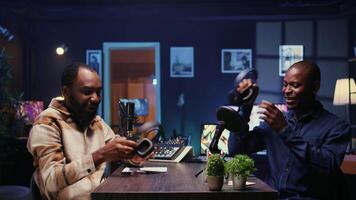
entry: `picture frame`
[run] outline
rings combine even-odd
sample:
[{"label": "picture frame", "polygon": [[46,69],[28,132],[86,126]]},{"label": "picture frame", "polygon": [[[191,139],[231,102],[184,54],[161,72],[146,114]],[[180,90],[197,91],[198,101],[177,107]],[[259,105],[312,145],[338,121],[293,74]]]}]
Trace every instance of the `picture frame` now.
[{"label": "picture frame", "polygon": [[[96,70],[100,77],[101,81],[103,81],[102,76],[103,78],[102,59],[102,52],[101,50],[97,50],[89,49],[91,50],[86,50],[86,64],[90,66],[95,70]],[[97,114],[103,117],[103,106],[101,102],[98,107]]]},{"label": "picture frame", "polygon": [[279,76],[284,76],[286,71],[287,71],[290,66],[299,61],[303,60],[303,45],[280,45],[279,48]]},{"label": "picture frame", "polygon": [[224,73],[238,73],[245,69],[252,68],[252,49],[222,49],[221,52],[221,72]]},{"label": "picture frame", "polygon": [[170,77],[183,77],[187,78],[190,77],[190,78],[194,77],[194,48],[192,47],[171,47],[170,50]]},{"label": "picture frame", "polygon": [[96,70],[100,77],[102,77],[102,51],[100,50],[86,50],[86,64],[90,66],[94,69]]}]

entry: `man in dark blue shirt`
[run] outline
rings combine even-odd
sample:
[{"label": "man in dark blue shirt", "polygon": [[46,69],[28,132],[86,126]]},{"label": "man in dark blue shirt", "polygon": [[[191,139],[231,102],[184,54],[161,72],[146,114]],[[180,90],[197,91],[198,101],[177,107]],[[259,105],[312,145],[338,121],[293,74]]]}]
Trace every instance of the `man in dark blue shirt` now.
[{"label": "man in dark blue shirt", "polygon": [[[340,199],[337,192],[342,175],[340,168],[350,137],[349,125],[343,120],[324,109],[320,102],[315,99],[320,86],[320,69],[315,63],[307,61],[301,61],[292,65],[287,71],[283,81],[283,87],[282,91],[289,111],[284,115],[278,108],[268,101],[263,101],[259,106],[264,110],[260,112],[263,123],[248,133],[231,134],[229,140],[229,151],[230,155],[241,153],[251,153],[266,149],[269,166],[269,173],[265,180],[269,185],[279,191],[279,198],[284,199]],[[257,85],[248,79],[242,80],[237,88],[238,94],[242,94],[246,89],[253,88],[257,88]],[[249,116],[254,99],[242,105]]]}]

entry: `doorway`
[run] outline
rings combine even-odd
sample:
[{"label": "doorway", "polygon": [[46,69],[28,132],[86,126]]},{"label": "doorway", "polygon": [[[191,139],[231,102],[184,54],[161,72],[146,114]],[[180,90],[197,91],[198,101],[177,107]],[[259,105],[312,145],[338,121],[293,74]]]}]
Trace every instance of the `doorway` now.
[{"label": "doorway", "polygon": [[139,116],[139,122],[152,121],[156,121],[161,122],[160,86],[160,47],[159,43],[133,43],[112,42],[103,44],[104,64],[103,77],[103,117],[106,122],[112,126],[118,125],[119,116],[118,115],[119,107],[118,103],[120,99],[143,99],[147,100],[147,112],[144,116]]}]

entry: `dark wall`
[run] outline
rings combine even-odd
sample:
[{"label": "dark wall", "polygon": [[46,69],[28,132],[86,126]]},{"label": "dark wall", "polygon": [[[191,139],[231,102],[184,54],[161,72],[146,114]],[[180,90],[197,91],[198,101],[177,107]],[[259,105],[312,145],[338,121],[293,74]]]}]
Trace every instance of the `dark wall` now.
[{"label": "dark wall", "polygon": [[[224,7],[211,7],[197,5],[180,7],[152,5],[152,6],[129,5],[118,7],[58,7],[44,7],[37,10],[27,10],[10,19],[6,18],[8,23],[12,19],[19,23],[13,28],[19,30],[19,34],[23,47],[23,87],[26,99],[33,99],[44,100],[47,105],[52,97],[59,94],[60,82],[60,75],[65,65],[73,61],[80,61],[85,62],[85,50],[90,49],[102,49],[102,42],[160,42],[161,48],[161,94],[162,122],[166,132],[166,136],[170,136],[175,128],[179,134],[191,135],[197,153],[199,149],[200,125],[204,122],[216,122],[215,111],[217,107],[227,103],[227,93],[232,87],[235,74],[221,74],[221,49],[251,48],[253,53],[253,66],[259,70],[262,84],[261,95],[257,100],[270,99],[277,103],[283,101],[280,94],[281,84],[281,79],[278,75],[278,44],[289,44],[286,35],[284,22],[291,18],[287,16],[278,16],[270,17],[258,16],[240,17],[236,14],[231,16],[224,14]],[[194,78],[169,78],[170,49],[173,46],[194,46]],[[321,63],[331,60],[325,56],[320,59],[317,55],[317,23],[311,15],[291,20],[310,20],[313,42],[305,44],[308,48],[308,58],[317,58]],[[267,34],[263,37],[264,44],[257,43],[260,36],[256,35],[257,22],[270,22],[282,23],[279,37]],[[69,47],[69,51],[63,56],[56,56],[54,50],[56,46],[63,43]],[[322,94],[322,100],[328,104],[332,104],[332,93],[330,87]],[[182,108],[177,106],[178,97],[182,92],[185,96],[185,104]],[[350,55],[344,55],[333,59],[337,61],[345,60]],[[265,49],[272,47],[271,54],[266,53]],[[347,26],[356,27],[353,20]],[[293,41],[298,44],[303,43],[297,38]],[[355,34],[350,37],[355,45]],[[356,33],[353,27],[349,32]],[[225,8],[231,12],[228,4]],[[344,37],[342,41],[350,42]],[[303,35],[302,31],[295,35]],[[309,47],[314,49],[312,53]],[[348,20],[346,16],[342,18]]]},{"label": "dark wall", "polygon": [[[199,147],[200,127],[201,123],[208,122],[216,122],[215,111],[218,106],[227,104],[227,94],[232,87],[236,74],[221,74],[221,49],[226,48],[254,48],[255,26],[254,22],[238,22],[214,21],[191,21],[187,23],[194,27],[192,32],[189,28],[183,33],[187,39],[180,41],[168,41],[166,45],[162,44],[162,85],[162,94],[161,98],[162,106],[162,120],[169,134],[175,129],[180,133],[192,136],[192,140],[197,148]],[[168,65],[169,61],[169,46],[194,46],[194,78],[170,78]],[[181,93],[185,96],[185,104],[182,108],[177,106],[178,97]]]},{"label": "dark wall", "polygon": [[[201,122],[215,122],[215,109],[220,105],[226,104],[227,94],[232,87],[235,74],[221,74],[221,48],[254,48],[255,22],[236,22],[175,19],[152,19],[132,18],[129,22],[126,20],[106,21],[88,21],[54,22],[40,21],[34,25],[39,32],[32,40],[34,56],[30,79],[27,92],[28,97],[32,99],[42,99],[49,103],[50,98],[59,94],[60,74],[64,66],[74,60],[85,62],[85,49],[101,49],[101,44],[108,41],[127,42],[144,42],[149,41],[160,42],[161,48],[161,87],[162,121],[168,137],[175,128],[181,134],[192,135],[194,143],[199,146],[200,128]],[[170,78],[169,73],[169,54],[171,46],[194,46],[194,78]],[[64,57],[55,56],[54,51],[55,45],[65,43],[70,49]],[[185,104],[182,109],[176,105],[180,93],[185,93]]]}]

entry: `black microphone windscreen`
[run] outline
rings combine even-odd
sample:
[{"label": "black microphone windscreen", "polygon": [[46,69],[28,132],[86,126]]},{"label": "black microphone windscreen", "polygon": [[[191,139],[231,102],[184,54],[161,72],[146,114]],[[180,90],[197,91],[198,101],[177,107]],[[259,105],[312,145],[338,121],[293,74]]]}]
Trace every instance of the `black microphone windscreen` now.
[{"label": "black microphone windscreen", "polygon": [[132,102],[127,102],[126,106],[127,114],[129,117],[133,117],[135,113],[135,104]]},{"label": "black microphone windscreen", "polygon": [[133,123],[135,115],[135,104],[132,102],[127,102],[126,104],[127,120],[127,129],[128,131],[132,131],[133,129]]}]

